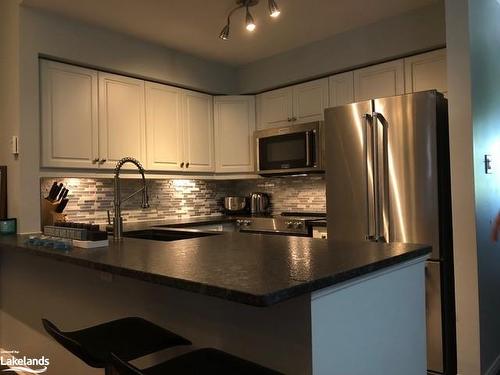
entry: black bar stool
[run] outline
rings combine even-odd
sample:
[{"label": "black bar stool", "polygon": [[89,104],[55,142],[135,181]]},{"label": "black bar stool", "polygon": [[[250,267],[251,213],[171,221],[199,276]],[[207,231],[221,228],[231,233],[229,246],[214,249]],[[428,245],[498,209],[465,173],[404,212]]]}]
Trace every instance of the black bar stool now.
[{"label": "black bar stool", "polygon": [[211,375],[215,374],[220,375],[283,375],[282,373],[269,369],[255,363],[248,361],[213,348],[205,348],[192,351],[146,369],[140,370],[113,353],[111,356],[113,366],[119,375]]},{"label": "black bar stool", "polygon": [[129,361],[161,350],[180,345],[191,345],[190,341],[170,331],[141,318],[135,317],[130,317],[112,321],[76,331],[66,332],[61,331],[51,322],[46,319],[42,319],[43,327],[56,341],[88,365],[95,368],[104,368],[107,374],[112,374],[111,367],[111,353],[114,353],[125,360]]}]

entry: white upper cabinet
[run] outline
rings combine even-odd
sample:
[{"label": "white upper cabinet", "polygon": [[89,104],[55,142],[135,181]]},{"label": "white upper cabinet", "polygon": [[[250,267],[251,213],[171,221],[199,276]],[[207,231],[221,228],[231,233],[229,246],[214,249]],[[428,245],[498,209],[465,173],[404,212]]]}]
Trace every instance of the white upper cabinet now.
[{"label": "white upper cabinet", "polygon": [[147,164],[149,170],[200,172],[214,172],[214,142],[213,111],[212,96],[159,84],[146,83],[146,117],[147,139]]},{"label": "white upper cabinet", "polygon": [[215,144],[216,150],[215,156],[216,164],[216,172],[227,173],[250,172],[254,172],[254,150],[253,135],[255,128],[255,98],[252,96],[219,96],[214,99]]},{"label": "white upper cabinet", "polygon": [[400,95],[405,93],[404,84],[404,61],[401,59],[385,63],[371,66],[366,68],[360,69],[354,71],[354,95],[355,101],[360,101],[389,96]]},{"label": "white upper cabinet", "polygon": [[45,60],[41,60],[41,110],[42,142],[41,165],[45,167],[59,167],[96,168],[98,156],[98,80],[96,71],[65,64]]},{"label": "white upper cabinet", "polygon": [[328,78],[324,78],[293,86],[293,114],[292,119],[294,123],[305,123],[315,121],[320,121],[324,119],[324,110],[328,105],[329,101],[328,82]]},{"label": "white upper cabinet", "polygon": [[260,94],[257,98],[258,128],[263,129],[285,126],[289,125],[293,116],[293,90],[290,86],[286,88],[274,90]]},{"label": "white upper cabinet", "polygon": [[258,129],[274,128],[294,124],[323,120],[324,116],[324,110],[328,105],[328,78],[325,78],[263,93],[257,96],[257,105]]},{"label": "white upper cabinet", "polygon": [[182,90],[177,88],[155,83],[146,82],[146,132],[147,168],[151,170],[156,170],[175,171],[182,170],[183,164],[183,133],[182,102]]},{"label": "white upper cabinet", "polygon": [[405,59],[405,81],[406,93],[409,93],[434,89],[445,94],[447,91],[447,70],[446,49],[442,49],[406,58]]},{"label": "white upper cabinet", "polygon": [[214,157],[214,146],[213,103],[212,96],[196,92],[184,91],[183,100],[184,112],[184,151],[185,163],[184,167],[187,172],[213,172],[215,168]]},{"label": "white upper cabinet", "polygon": [[[253,130],[281,127],[302,123],[323,120],[325,108],[348,104],[353,102],[434,89],[447,94],[446,48],[413,56],[263,93],[256,96],[220,96],[214,101],[212,96],[201,93],[47,60],[40,59],[41,147],[41,166],[61,168],[114,168],[118,160],[127,156],[137,158],[148,170],[212,173],[245,173],[254,171]],[[134,168],[130,164],[124,168]]]},{"label": "white upper cabinet", "polygon": [[337,74],[329,78],[329,107],[334,107],[355,102],[354,101],[354,75],[352,71],[348,72]]},{"label": "white upper cabinet", "polygon": [[[105,167],[113,168],[120,159],[127,156],[135,158],[144,164],[146,158],[145,145],[145,92],[144,81],[123,76],[99,72],[99,146],[100,164]],[[126,168],[131,167],[126,164]]]}]

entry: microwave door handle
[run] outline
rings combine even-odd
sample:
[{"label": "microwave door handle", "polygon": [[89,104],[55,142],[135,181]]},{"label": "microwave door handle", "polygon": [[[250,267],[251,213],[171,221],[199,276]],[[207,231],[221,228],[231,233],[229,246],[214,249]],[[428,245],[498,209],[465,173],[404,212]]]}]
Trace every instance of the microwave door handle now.
[{"label": "microwave door handle", "polygon": [[257,172],[261,171],[260,170],[260,138],[256,137],[255,138],[255,142],[256,146],[255,151],[255,167]]},{"label": "microwave door handle", "polygon": [[306,131],[305,134],[306,153],[306,166],[309,167],[311,166],[311,144],[310,131]]}]

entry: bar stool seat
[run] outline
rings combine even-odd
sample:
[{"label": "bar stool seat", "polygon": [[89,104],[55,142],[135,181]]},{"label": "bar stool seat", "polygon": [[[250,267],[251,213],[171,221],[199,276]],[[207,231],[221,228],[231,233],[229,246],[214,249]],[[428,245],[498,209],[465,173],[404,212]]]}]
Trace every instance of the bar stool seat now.
[{"label": "bar stool seat", "polygon": [[215,374],[220,375],[282,375],[282,373],[269,369],[260,365],[213,348],[205,348],[189,352],[149,368],[140,370],[113,353],[112,356],[112,362],[115,369],[119,375],[209,375]]},{"label": "bar stool seat", "polygon": [[191,345],[190,341],[164,328],[138,317],[127,317],[76,331],[64,332],[58,329],[53,323],[46,319],[42,319],[43,326],[48,333],[60,344],[91,367],[100,368],[110,368],[111,353],[114,353],[127,361],[141,357],[161,350],[180,345]]}]

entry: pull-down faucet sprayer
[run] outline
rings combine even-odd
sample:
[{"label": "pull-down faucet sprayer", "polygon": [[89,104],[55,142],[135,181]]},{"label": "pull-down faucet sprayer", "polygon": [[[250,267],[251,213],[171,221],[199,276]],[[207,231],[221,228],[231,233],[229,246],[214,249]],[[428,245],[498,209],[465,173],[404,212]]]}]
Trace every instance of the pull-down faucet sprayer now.
[{"label": "pull-down faucet sprayer", "polygon": [[[121,240],[123,233],[123,226],[121,212],[121,204],[128,200],[142,191],[142,198],[141,207],[145,209],[150,207],[147,187],[144,169],[139,161],[130,157],[125,157],[118,162],[115,168],[114,185],[114,210],[113,233],[114,240]],[[122,166],[126,163],[131,163],[135,165],[142,177],[142,187],[124,199],[121,199],[120,182],[120,173]]]}]

